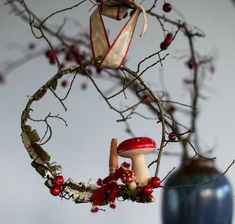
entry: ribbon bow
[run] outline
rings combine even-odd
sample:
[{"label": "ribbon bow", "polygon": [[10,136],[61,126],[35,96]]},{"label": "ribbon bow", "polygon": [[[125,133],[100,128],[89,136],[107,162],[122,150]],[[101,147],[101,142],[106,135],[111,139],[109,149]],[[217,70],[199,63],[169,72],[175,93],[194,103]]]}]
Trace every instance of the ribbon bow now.
[{"label": "ribbon bow", "polygon": [[[101,60],[97,68],[106,68],[117,69],[123,64],[128,52],[132,39],[138,18],[139,14],[143,11],[144,19],[144,24],[140,36],[143,36],[147,29],[147,18],[146,13],[143,7],[134,0],[102,0],[98,6],[92,14],[90,18],[90,37],[92,52],[95,59],[101,56]],[[134,10],[127,22],[124,25],[112,44],[110,44],[105,26],[102,17],[102,15],[118,20],[123,19],[127,13],[128,6],[133,6]]]}]

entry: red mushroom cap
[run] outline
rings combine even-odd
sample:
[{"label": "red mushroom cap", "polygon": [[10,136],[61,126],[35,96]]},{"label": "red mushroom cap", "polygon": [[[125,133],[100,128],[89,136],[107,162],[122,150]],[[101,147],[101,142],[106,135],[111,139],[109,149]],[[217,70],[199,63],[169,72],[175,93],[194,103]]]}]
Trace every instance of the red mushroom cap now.
[{"label": "red mushroom cap", "polygon": [[150,138],[146,137],[137,137],[129,139],[128,139],[119,144],[117,150],[120,156],[127,157],[131,157],[135,155],[143,154],[147,154],[152,152],[156,149],[156,145],[155,141]]},{"label": "red mushroom cap", "polygon": [[126,171],[122,173],[121,177],[121,181],[125,184],[131,183],[132,182],[136,180],[136,174],[131,170],[126,170]]},{"label": "red mushroom cap", "polygon": [[130,168],[130,164],[126,162],[123,162],[121,166],[123,170],[129,170]]}]

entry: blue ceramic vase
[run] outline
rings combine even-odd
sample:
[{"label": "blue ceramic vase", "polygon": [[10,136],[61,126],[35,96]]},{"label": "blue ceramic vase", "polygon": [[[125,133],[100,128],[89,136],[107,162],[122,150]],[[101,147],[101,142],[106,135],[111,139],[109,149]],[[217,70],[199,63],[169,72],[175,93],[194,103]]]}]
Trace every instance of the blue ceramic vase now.
[{"label": "blue ceramic vase", "polygon": [[[163,197],[162,214],[163,224],[232,224],[233,202],[232,188],[229,182],[225,176],[218,177],[220,173],[215,167],[213,161],[200,159],[190,161],[186,161],[186,165],[182,165],[181,168],[171,175],[167,180],[165,185],[168,189],[164,190]],[[194,187],[171,188],[175,186],[181,186],[183,185],[198,185]],[[209,184],[201,184],[215,179],[219,179]]]}]

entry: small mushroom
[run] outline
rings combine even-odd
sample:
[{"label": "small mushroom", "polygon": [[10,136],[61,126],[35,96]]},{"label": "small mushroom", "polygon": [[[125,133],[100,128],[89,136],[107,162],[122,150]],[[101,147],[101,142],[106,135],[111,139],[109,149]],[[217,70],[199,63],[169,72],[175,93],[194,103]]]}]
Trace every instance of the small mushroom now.
[{"label": "small mushroom", "polygon": [[115,173],[115,172],[118,168],[118,160],[117,145],[117,140],[116,138],[112,138],[110,146],[109,164],[109,172],[111,173]]},{"label": "small mushroom", "polygon": [[131,170],[125,170],[121,175],[121,181],[128,186],[129,189],[132,190],[136,189],[136,184],[135,182],[136,178],[136,174]]},{"label": "small mushroom", "polygon": [[118,153],[121,157],[130,158],[131,158],[132,162],[132,170],[135,172],[136,176],[136,181],[137,185],[141,187],[147,185],[150,177],[149,171],[145,161],[144,155],[152,152],[156,149],[156,145],[155,141],[150,138],[146,137],[138,137],[134,138],[128,139],[119,144],[118,148],[117,149]]},{"label": "small mushroom", "polygon": [[122,169],[125,170],[130,170],[130,164],[126,162],[123,162],[121,166]]}]

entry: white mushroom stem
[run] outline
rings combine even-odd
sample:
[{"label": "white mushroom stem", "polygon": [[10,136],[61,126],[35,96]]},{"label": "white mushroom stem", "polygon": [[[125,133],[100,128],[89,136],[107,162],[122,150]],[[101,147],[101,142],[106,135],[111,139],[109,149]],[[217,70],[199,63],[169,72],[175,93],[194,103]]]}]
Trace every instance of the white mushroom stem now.
[{"label": "white mushroom stem", "polygon": [[148,168],[145,160],[144,155],[141,154],[139,155],[132,156],[131,161],[132,159],[132,169],[136,174],[136,180],[137,186],[144,186],[148,184],[148,181],[150,176]]},{"label": "white mushroom stem", "polygon": [[135,190],[137,186],[136,182],[134,181],[130,183],[125,184],[127,185],[129,190]]},{"label": "white mushroom stem", "polygon": [[110,173],[114,173],[116,170],[117,168],[118,170],[118,159],[117,144],[117,139],[115,138],[114,137],[111,141],[110,148],[109,163],[109,171]]}]

